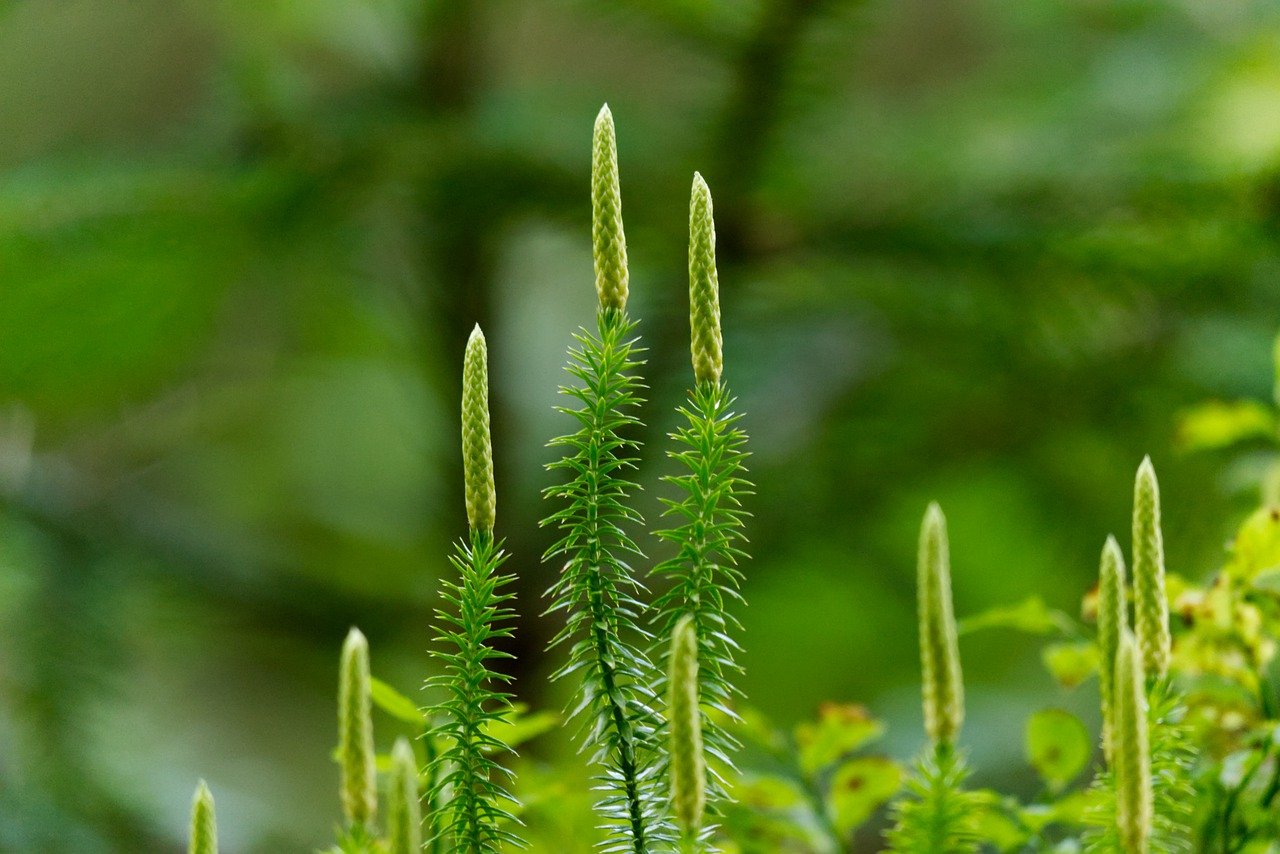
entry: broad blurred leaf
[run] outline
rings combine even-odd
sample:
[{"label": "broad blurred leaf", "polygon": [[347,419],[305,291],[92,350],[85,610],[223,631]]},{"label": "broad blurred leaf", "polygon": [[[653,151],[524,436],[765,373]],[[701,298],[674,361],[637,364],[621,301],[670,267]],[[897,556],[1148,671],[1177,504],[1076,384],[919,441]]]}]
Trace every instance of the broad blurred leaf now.
[{"label": "broad blurred leaf", "polygon": [[426,716],[413,701],[403,695],[383,681],[373,677],[371,681],[371,697],[374,705],[397,719],[416,726],[425,726],[427,722]]},{"label": "broad blurred leaf", "polygon": [[1089,731],[1079,719],[1065,711],[1057,709],[1046,709],[1035,713],[1028,719],[1025,735],[1025,747],[1028,760],[1052,790],[1057,791],[1065,787],[1084,769],[1092,752]]},{"label": "broad blurred leaf", "polygon": [[1256,401],[1245,400],[1233,402],[1209,401],[1185,411],[1179,416],[1177,430],[1177,442],[1182,449],[1188,451],[1214,450],[1229,447],[1244,440],[1274,436],[1276,427],[1274,414],[1268,407]]},{"label": "broad blurred leaf", "polygon": [[1280,509],[1272,507],[1262,507],[1251,514],[1241,526],[1232,545],[1230,557],[1226,567],[1228,573],[1243,579],[1251,579],[1263,572],[1280,566]]},{"label": "broad blurred leaf", "polygon": [[820,708],[818,721],[798,724],[795,735],[800,751],[800,767],[806,775],[811,775],[842,758],[883,733],[883,724],[872,718],[863,706],[851,704],[824,703]]},{"label": "broad blurred leaf", "polygon": [[996,607],[958,621],[958,633],[965,634],[984,629],[997,628],[1008,628],[1033,634],[1070,633],[1074,628],[1073,620],[1062,611],[1048,608],[1040,597],[1034,596],[1014,605]]},{"label": "broad blurred leaf", "polygon": [[851,832],[867,820],[878,807],[890,799],[900,788],[903,778],[902,768],[887,757],[861,757],[841,764],[833,776],[830,787],[829,804],[833,821],[839,831],[844,834]]},{"label": "broad blurred leaf", "polygon": [[1051,676],[1064,688],[1075,688],[1098,670],[1098,652],[1095,644],[1090,641],[1081,642],[1052,644],[1042,650],[1042,661]]},{"label": "broad blurred leaf", "polygon": [[513,748],[525,743],[540,735],[553,729],[559,724],[560,719],[557,714],[547,711],[528,713],[528,707],[524,704],[515,704],[509,716],[501,720],[491,723],[487,728],[489,734],[507,746]]}]

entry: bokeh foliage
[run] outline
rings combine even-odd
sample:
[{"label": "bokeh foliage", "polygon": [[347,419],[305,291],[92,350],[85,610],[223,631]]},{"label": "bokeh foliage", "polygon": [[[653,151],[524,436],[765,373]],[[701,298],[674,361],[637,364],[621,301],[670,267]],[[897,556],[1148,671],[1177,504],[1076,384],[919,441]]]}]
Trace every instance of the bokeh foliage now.
[{"label": "bokeh foliage", "polygon": [[[324,839],[337,803],[324,747],[332,741],[333,650],[353,622],[371,637],[377,673],[404,686],[421,681],[437,576],[450,534],[461,529],[455,378],[467,332],[480,321],[492,340],[494,435],[511,571],[520,579],[520,699],[558,709],[537,654],[556,626],[537,617],[548,534],[536,527],[563,344],[592,311],[588,184],[590,118],[607,99],[617,119],[635,315],[650,348],[648,422],[665,431],[686,385],[685,213],[690,174],[698,167],[716,191],[726,354],[753,439],[752,557],[745,584],[746,694],[782,723],[808,718],[821,700],[867,702],[889,721],[888,744],[902,757],[916,748],[912,545],[920,508],[935,497],[949,510],[958,616],[1037,594],[1070,611],[1096,570],[1098,532],[1126,527],[1129,472],[1149,452],[1161,469],[1169,569],[1192,578],[1213,567],[1257,462],[1177,455],[1173,415],[1202,398],[1270,397],[1270,341],[1280,306],[1280,12],[1271,3],[755,0],[744,3],[426,0],[29,2],[0,6],[0,850],[165,850],[184,831],[191,781],[204,774],[217,790],[228,850],[298,850]],[[1029,773],[1002,732],[1037,702],[1005,686],[1039,666],[997,630],[962,639],[976,764],[1019,778]],[[666,463],[653,451],[643,478],[654,518]],[[526,751],[550,762],[567,751],[545,739]]]}]

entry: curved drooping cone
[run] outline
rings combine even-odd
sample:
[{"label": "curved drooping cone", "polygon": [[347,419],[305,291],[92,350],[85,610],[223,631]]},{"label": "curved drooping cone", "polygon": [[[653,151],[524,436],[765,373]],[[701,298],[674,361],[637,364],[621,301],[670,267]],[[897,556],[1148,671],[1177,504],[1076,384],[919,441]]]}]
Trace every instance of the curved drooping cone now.
[{"label": "curved drooping cone", "polygon": [[368,644],[364,635],[353,626],[346,638],[341,653],[339,690],[339,737],[338,756],[341,772],[341,798],[346,821],[350,827],[364,827],[371,823],[376,814],[376,773],[371,711],[371,682]]},{"label": "curved drooping cone", "polygon": [[1116,824],[1124,854],[1147,854],[1153,818],[1153,796],[1143,668],[1132,633],[1125,631],[1120,638],[1115,665],[1113,756],[1116,792]]},{"label": "curved drooping cone", "polygon": [[668,710],[672,805],[678,827],[686,840],[696,840],[701,830],[706,798],[706,770],[698,694],[698,642],[692,617],[686,615],[677,624],[672,634],[668,694]]},{"label": "curved drooping cone", "polygon": [[1097,628],[1097,643],[1099,651],[1099,678],[1102,707],[1104,752],[1110,764],[1112,760],[1111,739],[1115,715],[1114,705],[1115,663],[1121,635],[1127,630],[1124,559],[1115,537],[1108,537],[1103,549],[1100,562]]},{"label": "curved drooping cone", "polygon": [[468,340],[464,357],[462,399],[462,447],[464,470],[465,500],[469,525],[473,531],[492,533],[496,515],[496,496],[490,428],[488,384],[487,347],[483,332],[477,323]]},{"label": "curved drooping cone", "polygon": [[1146,676],[1157,680],[1167,674],[1171,657],[1171,644],[1168,604],[1165,581],[1164,553],[1160,517],[1160,499],[1158,482],[1150,458],[1145,456],[1137,472],[1134,489],[1132,545],[1135,631]]},{"label": "curved drooping cone", "polygon": [[188,850],[190,854],[217,854],[218,849],[214,800],[212,795],[205,782],[201,779],[194,795],[192,807],[190,833]]},{"label": "curved drooping cone", "polygon": [[606,103],[597,116],[593,137],[591,190],[593,255],[599,304],[601,308],[621,311],[626,308],[628,296],[628,268],[625,236],[623,229],[615,131],[613,118]]},{"label": "curved drooping cone", "polygon": [[696,383],[718,383],[723,369],[722,340],[718,276],[716,264],[716,238],[710,190],[700,174],[695,172],[690,201],[690,223],[689,269],[692,359]]},{"label": "curved drooping cone", "polygon": [[417,762],[410,744],[403,736],[396,741],[391,754],[392,766],[388,789],[387,830],[389,854],[421,854],[422,848],[421,807],[419,798]]},{"label": "curved drooping cone", "polygon": [[920,535],[918,562],[918,604],[925,726],[930,739],[938,749],[949,750],[957,740],[964,718],[963,685],[951,591],[949,552],[945,518],[939,506],[932,502],[925,515]]}]

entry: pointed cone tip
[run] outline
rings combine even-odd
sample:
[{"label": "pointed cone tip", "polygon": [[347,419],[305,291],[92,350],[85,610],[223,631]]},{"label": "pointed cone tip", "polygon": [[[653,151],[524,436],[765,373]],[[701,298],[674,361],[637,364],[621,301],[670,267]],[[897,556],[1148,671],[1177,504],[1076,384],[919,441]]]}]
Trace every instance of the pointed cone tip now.
[{"label": "pointed cone tip", "polygon": [[472,346],[473,342],[477,341],[484,342],[485,338],[484,334],[479,324],[476,323],[468,338],[468,347]]},{"label": "pointed cone tip", "polygon": [[1141,473],[1154,474],[1154,467],[1150,455],[1144,455],[1137,472]]},{"label": "pointed cone tip", "polygon": [[349,631],[344,643],[349,646],[353,645],[360,646],[367,645],[367,639],[357,627],[352,626]]},{"label": "pointed cone tip", "polygon": [[596,122],[597,128],[603,124],[612,124],[612,114],[607,102],[604,102],[597,114]]},{"label": "pointed cone tip", "polygon": [[926,509],[925,518],[926,522],[933,524],[940,524],[945,523],[945,516],[941,507],[937,501],[931,501]]}]

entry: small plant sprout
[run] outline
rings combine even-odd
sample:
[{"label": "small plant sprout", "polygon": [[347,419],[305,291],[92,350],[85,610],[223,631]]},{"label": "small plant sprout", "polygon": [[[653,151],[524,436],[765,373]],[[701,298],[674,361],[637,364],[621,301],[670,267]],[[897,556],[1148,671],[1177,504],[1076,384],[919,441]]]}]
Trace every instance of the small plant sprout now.
[{"label": "small plant sprout", "polygon": [[733,770],[733,754],[740,746],[720,720],[737,721],[731,706],[741,668],[738,662],[740,624],[728,606],[742,603],[740,591],[744,512],[740,501],[752,488],[745,478],[746,434],[737,426],[741,416],[733,410],[735,400],[724,381],[718,281],[715,257],[715,232],[710,191],[700,175],[695,175],[691,192],[689,266],[691,345],[694,385],[679,413],[686,422],[670,436],[677,448],[667,453],[681,464],[682,473],[664,479],[681,493],[677,500],[664,499],[667,515],[679,519],[676,527],[656,532],[659,538],[675,546],[676,554],[653,569],[674,583],[656,600],[653,626],[658,637],[668,638],[679,621],[691,616],[699,649],[699,692],[704,710],[702,726],[711,763],[709,806],[716,813],[724,801],[725,776]]},{"label": "small plant sprout", "polygon": [[1109,763],[1112,759],[1110,732],[1114,725],[1115,714],[1114,697],[1116,655],[1122,633],[1127,630],[1124,558],[1115,537],[1108,537],[1102,551],[1100,563],[1097,623],[1097,642],[1099,654],[1099,678],[1103,727],[1103,748]]},{"label": "small plant sprout", "polygon": [[668,681],[668,709],[670,768],[672,807],[681,836],[683,848],[690,852],[699,848],[706,797],[706,771],[698,692],[698,641],[693,618],[687,615],[676,624],[671,638],[670,669]]},{"label": "small plant sprout", "polygon": [[432,801],[445,811],[438,832],[444,839],[432,840],[449,850],[477,854],[497,851],[505,844],[521,846],[523,842],[509,828],[517,823],[509,808],[517,803],[504,784],[511,774],[497,759],[511,749],[491,734],[491,727],[509,716],[512,696],[500,688],[510,678],[492,669],[489,662],[511,656],[493,647],[495,641],[511,637],[510,620],[515,616],[508,604],[514,595],[502,591],[512,577],[498,573],[507,556],[494,537],[496,503],[489,421],[487,349],[485,337],[477,325],[467,343],[463,364],[461,425],[464,485],[470,537],[459,541],[450,560],[459,578],[441,580],[442,607],[437,610],[437,659],[443,664],[442,672],[427,682],[444,697],[431,711],[438,724],[435,734],[447,744],[434,760]]},{"label": "small plant sprout", "polygon": [[934,502],[927,509],[920,535],[918,562],[918,605],[925,727],[930,740],[940,753],[950,753],[955,746],[964,718],[963,685],[951,591],[949,551],[945,517],[940,507]]},{"label": "small plant sprout", "polygon": [[377,805],[375,756],[371,712],[371,681],[368,644],[364,635],[354,626],[346,637],[341,654],[339,692],[339,736],[338,759],[341,770],[341,799],[348,830],[357,835],[367,832],[375,817]]},{"label": "small plant sprout", "polygon": [[421,810],[418,785],[419,775],[416,759],[408,740],[402,737],[394,744],[391,754],[391,769],[388,789],[387,814],[388,854],[421,854],[422,849]]},{"label": "small plant sprout", "polygon": [[1113,754],[1116,794],[1116,824],[1124,854],[1148,854],[1153,814],[1153,797],[1143,670],[1133,635],[1126,630],[1120,639],[1115,666],[1115,710]]},{"label": "small plant sprout", "polygon": [[657,787],[656,698],[654,667],[641,648],[650,638],[638,623],[643,589],[628,562],[642,556],[628,529],[644,521],[630,500],[637,486],[626,477],[636,467],[639,445],[633,435],[639,424],[636,414],[643,385],[637,371],[642,364],[633,321],[627,316],[627,263],[621,213],[613,120],[606,106],[596,121],[592,162],[593,247],[599,308],[595,333],[579,331],[566,368],[575,383],[560,390],[573,403],[558,410],[574,419],[577,431],[552,440],[551,446],[564,449],[564,457],[548,467],[566,476],[563,483],[546,489],[544,497],[561,505],[543,521],[561,535],[543,557],[563,567],[547,593],[552,601],[547,613],[563,613],[565,624],[550,646],[568,648],[567,660],[552,678],[576,677],[577,690],[570,717],[583,720],[583,742],[602,771],[598,807],[608,836],[604,850],[643,853],[665,845],[671,831]]},{"label": "small plant sprout", "polygon": [[218,849],[215,808],[213,797],[205,782],[201,779],[195,792],[192,805],[190,834],[188,850],[189,854],[217,854]]},{"label": "small plant sprout", "polygon": [[1165,578],[1164,553],[1160,517],[1160,498],[1158,482],[1150,458],[1145,456],[1137,471],[1134,488],[1132,546],[1135,626],[1137,641],[1141,651],[1143,667],[1148,679],[1161,680],[1167,675],[1171,657],[1171,640]]}]

